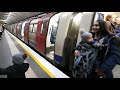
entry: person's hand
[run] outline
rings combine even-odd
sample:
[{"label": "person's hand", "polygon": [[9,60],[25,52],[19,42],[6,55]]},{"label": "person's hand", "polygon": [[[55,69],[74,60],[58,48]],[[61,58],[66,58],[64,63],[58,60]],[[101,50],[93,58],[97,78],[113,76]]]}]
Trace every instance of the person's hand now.
[{"label": "person's hand", "polygon": [[80,56],[80,52],[77,50],[75,50],[74,53],[75,57]]},{"label": "person's hand", "polygon": [[96,68],[95,71],[97,73],[98,77],[99,77],[103,76],[101,77],[106,78],[106,74],[99,68]]}]

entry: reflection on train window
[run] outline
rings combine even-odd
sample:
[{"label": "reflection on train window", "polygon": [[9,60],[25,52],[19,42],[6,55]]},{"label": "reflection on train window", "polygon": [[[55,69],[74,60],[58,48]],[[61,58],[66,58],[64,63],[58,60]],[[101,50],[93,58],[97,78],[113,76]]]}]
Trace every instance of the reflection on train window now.
[{"label": "reflection on train window", "polygon": [[29,32],[32,32],[33,26],[34,25],[30,25]]},{"label": "reflection on train window", "polygon": [[37,29],[37,24],[34,24],[33,31],[33,33],[35,33]]},{"label": "reflection on train window", "polygon": [[46,26],[48,21],[48,19],[47,19],[43,21],[41,28],[41,33],[39,34],[44,34],[45,30],[46,30]]}]

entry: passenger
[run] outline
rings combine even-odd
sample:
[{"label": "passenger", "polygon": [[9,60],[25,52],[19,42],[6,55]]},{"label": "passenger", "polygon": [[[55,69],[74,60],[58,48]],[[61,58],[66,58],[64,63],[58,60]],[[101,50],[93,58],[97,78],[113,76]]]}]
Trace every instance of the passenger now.
[{"label": "passenger", "polygon": [[2,37],[2,26],[0,24],[0,41]]},{"label": "passenger", "polygon": [[6,68],[0,68],[0,75],[7,75],[7,78],[27,78],[25,76],[25,72],[28,70],[29,66],[29,64],[28,63],[24,63],[24,62],[28,55],[26,54],[28,53],[19,53],[21,54],[17,54],[13,55],[12,59],[13,57],[13,65],[10,66]]},{"label": "passenger", "polygon": [[93,35],[94,40],[97,42],[99,42],[99,40],[106,36],[106,32],[107,33],[105,29],[106,29],[105,24],[106,23],[102,20],[99,20],[95,21],[93,25],[91,30],[90,31]]},{"label": "passenger", "polygon": [[79,44],[80,44],[86,47],[87,48],[93,47],[90,45],[94,44],[94,41],[91,33],[87,32],[83,29],[83,31],[81,28],[80,32],[82,40],[77,46],[74,50],[76,50],[74,52],[75,58],[79,57],[80,56],[80,52],[79,52],[81,48],[79,48]]},{"label": "passenger", "polygon": [[3,24],[2,26],[2,30],[3,28],[2,33],[4,33],[5,28]]},{"label": "passenger", "polygon": [[[113,78],[113,75],[112,70],[115,66],[116,64],[120,64],[120,37],[115,35],[117,34],[118,35],[119,34],[120,35],[119,33],[114,34],[110,34],[113,32],[107,30],[108,32],[106,33],[108,33],[105,37],[103,43],[104,44],[108,44],[108,47],[104,58],[104,62],[99,66],[101,67],[96,68],[95,72],[99,74],[97,75],[100,76],[102,75],[106,78]],[[109,25],[108,28],[111,28],[112,26],[113,25]],[[106,25],[108,25],[107,23]]]},{"label": "passenger", "polygon": [[118,33],[120,32],[120,17],[116,17],[115,23],[116,21],[116,27],[115,32]]},{"label": "passenger", "polygon": [[[103,40],[103,38],[107,35],[107,31],[105,26],[105,22],[102,20],[99,20],[95,21],[92,27],[91,33],[92,33],[94,37],[93,36],[95,43],[102,44]],[[102,59],[103,57],[104,59],[103,55],[105,54],[107,47],[106,49],[106,45],[103,45],[105,46],[99,49],[97,58],[96,62],[96,66],[99,67],[99,65],[103,62],[101,61]]]},{"label": "passenger", "polygon": [[109,14],[109,15],[106,16],[106,29],[108,33],[109,31],[109,35],[113,35],[115,31],[116,28],[114,23],[112,19],[114,19],[111,17],[113,16]]},{"label": "passenger", "polygon": [[93,34],[94,43],[95,43],[99,46],[100,44],[101,47],[95,49],[99,50],[97,52],[97,58],[96,58],[92,73],[91,74],[90,78],[96,78],[97,76],[96,75],[95,68],[100,66],[103,61],[104,56],[103,55],[105,54],[107,47],[106,43],[105,45],[102,44],[105,36],[107,35],[106,24],[105,26],[105,21],[101,20],[96,20],[98,21],[95,21],[90,32]]}]

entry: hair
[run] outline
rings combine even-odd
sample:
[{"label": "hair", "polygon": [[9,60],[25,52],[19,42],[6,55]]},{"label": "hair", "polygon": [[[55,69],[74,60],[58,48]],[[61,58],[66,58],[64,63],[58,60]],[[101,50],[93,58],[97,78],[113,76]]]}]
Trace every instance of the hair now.
[{"label": "hair", "polygon": [[106,16],[105,20],[108,21],[112,18],[112,15],[110,14]]},{"label": "hair", "polygon": [[100,30],[101,37],[103,37],[107,35],[106,25],[105,21],[101,20],[97,20],[98,24],[99,22],[100,27],[99,32]]}]

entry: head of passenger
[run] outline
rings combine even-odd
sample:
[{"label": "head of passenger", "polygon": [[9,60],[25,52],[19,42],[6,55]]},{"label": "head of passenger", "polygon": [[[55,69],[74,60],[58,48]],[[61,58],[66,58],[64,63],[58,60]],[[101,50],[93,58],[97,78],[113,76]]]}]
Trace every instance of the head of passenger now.
[{"label": "head of passenger", "polygon": [[115,22],[117,25],[120,25],[120,17],[116,17]]},{"label": "head of passenger", "polygon": [[13,64],[23,64],[28,55],[27,54],[26,52],[22,53],[19,53],[12,56],[13,60]]},{"label": "head of passenger", "polygon": [[111,14],[108,14],[105,19],[107,21],[113,21],[113,18]]},{"label": "head of passenger", "polygon": [[92,31],[91,31],[94,35],[94,37],[101,38],[105,36],[106,34],[106,29],[105,22],[102,20],[98,20],[96,21],[95,21],[92,27]]},{"label": "head of passenger", "polygon": [[91,33],[86,31],[83,29],[81,29],[80,32],[82,40],[83,41],[88,43],[92,43],[94,41]]}]

